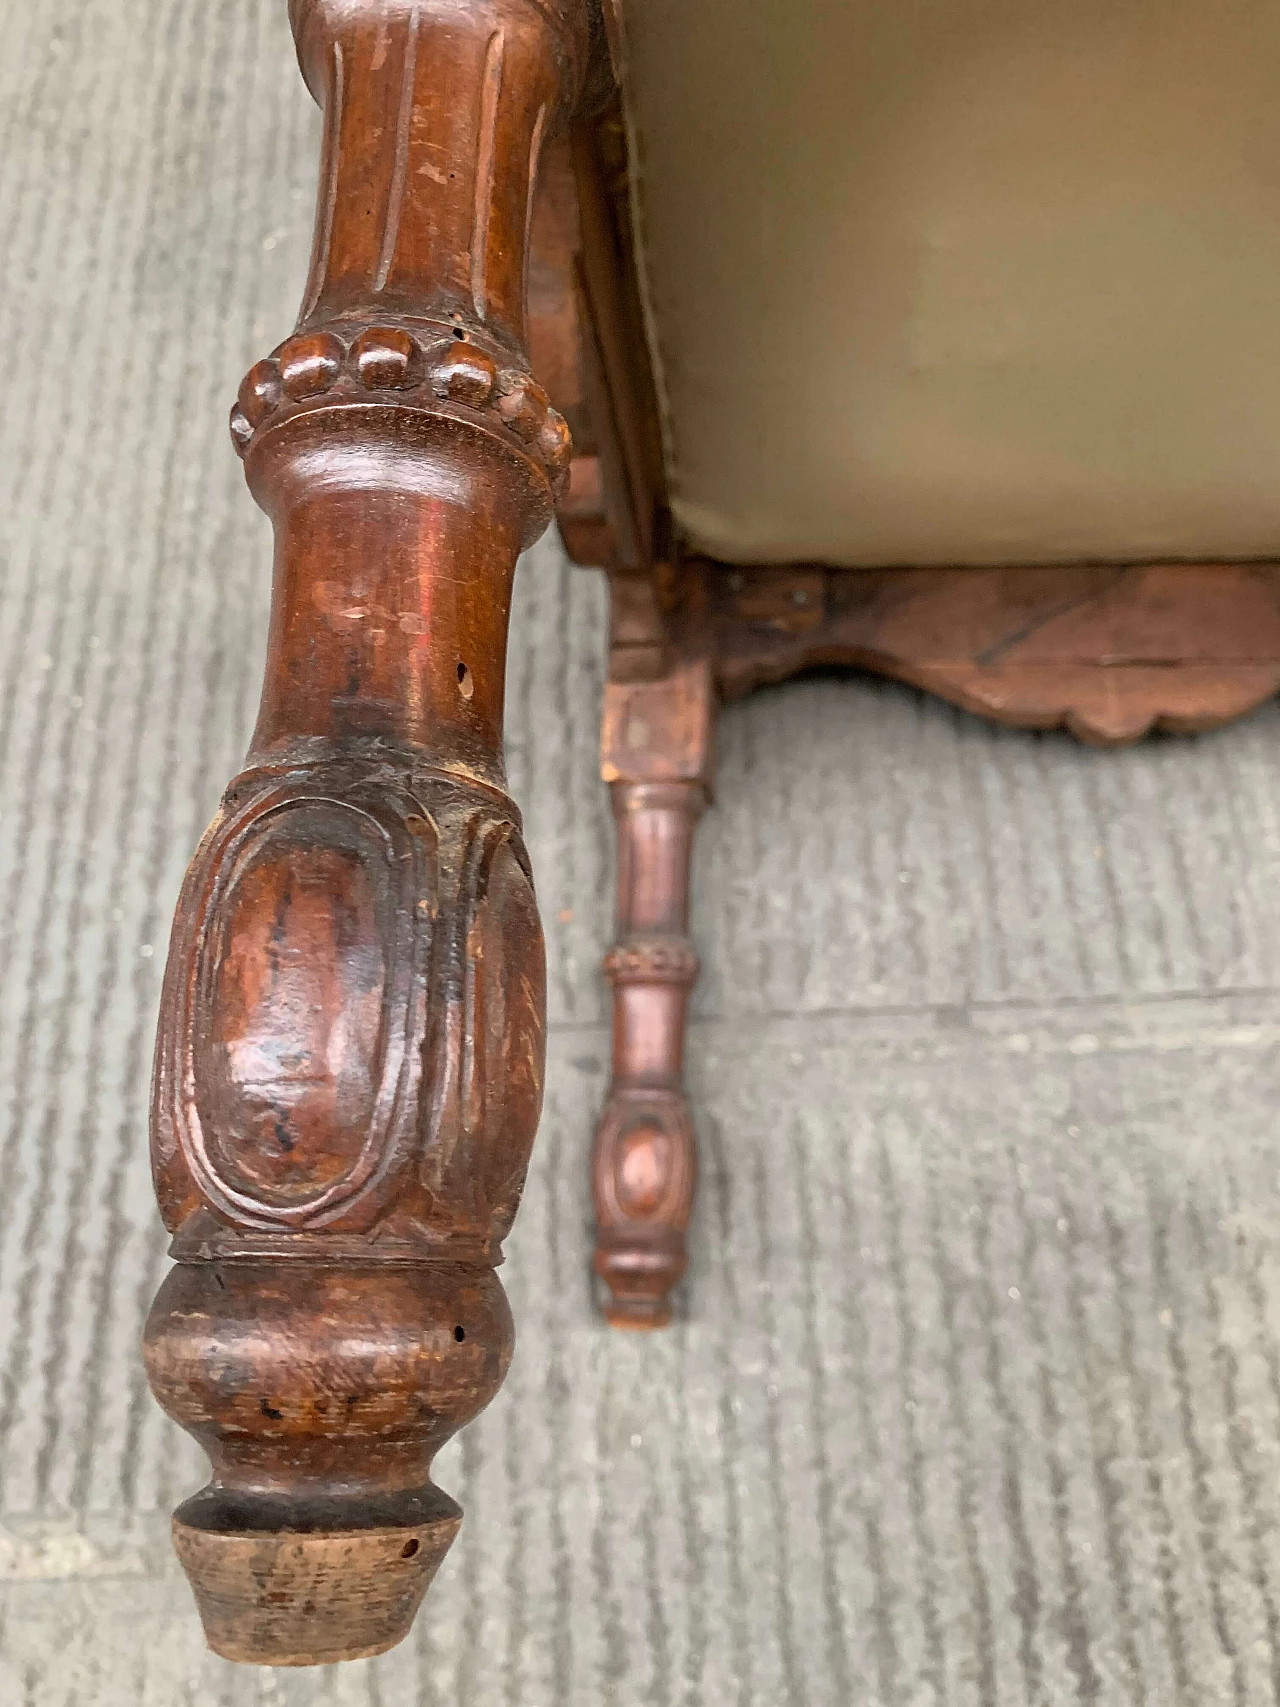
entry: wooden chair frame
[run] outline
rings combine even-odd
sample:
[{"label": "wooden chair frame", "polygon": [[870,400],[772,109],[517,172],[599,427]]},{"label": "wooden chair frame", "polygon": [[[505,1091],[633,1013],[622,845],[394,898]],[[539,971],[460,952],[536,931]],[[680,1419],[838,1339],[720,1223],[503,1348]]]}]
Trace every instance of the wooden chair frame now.
[{"label": "wooden chair frame", "polygon": [[326,113],[315,245],[297,330],[245,377],[230,423],[252,492],[276,528],[274,599],[261,712],[247,759],[194,859],[175,917],[157,1045],[151,1130],[156,1187],[177,1260],[154,1301],[144,1348],[156,1397],[208,1449],[214,1476],[175,1516],[174,1536],[214,1649],[236,1660],[301,1665],[376,1653],[403,1638],[462,1515],[430,1479],[433,1454],[498,1391],[510,1357],[513,1325],[495,1269],[517,1206],[541,1107],[546,973],[531,872],[502,764],[503,675],[514,563],[557,513],[570,555],[609,574],[612,609],[601,757],[618,824],[618,935],[604,965],[614,993],[613,1080],[593,1152],[599,1271],[615,1324],[654,1327],[668,1319],[694,1196],[697,1152],[682,1067],[687,1000],[698,971],[687,920],[693,830],[711,792],[715,704],[817,663],[852,663],[894,675],[1001,720],[1116,744],[1155,728],[1202,730],[1244,711],[1280,687],[1280,568],[1276,564],[917,570],[712,564],[684,552],[671,524],[631,239],[625,133],[613,76],[622,38],[613,0],[289,0],[302,74]]}]

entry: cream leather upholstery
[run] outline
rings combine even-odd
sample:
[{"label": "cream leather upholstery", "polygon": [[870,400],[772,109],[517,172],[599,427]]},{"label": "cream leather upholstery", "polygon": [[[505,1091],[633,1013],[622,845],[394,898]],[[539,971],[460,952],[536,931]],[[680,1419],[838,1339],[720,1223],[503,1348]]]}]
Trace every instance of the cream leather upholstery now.
[{"label": "cream leather upholstery", "polygon": [[818,560],[860,565],[1280,556],[1280,0],[626,0],[626,92],[632,137],[633,195],[676,517],[693,545],[732,561]]}]

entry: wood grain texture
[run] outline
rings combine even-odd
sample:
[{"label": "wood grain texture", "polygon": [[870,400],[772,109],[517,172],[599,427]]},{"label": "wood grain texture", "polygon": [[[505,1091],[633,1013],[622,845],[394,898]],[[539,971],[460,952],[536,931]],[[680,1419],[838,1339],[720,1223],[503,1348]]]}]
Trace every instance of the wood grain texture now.
[{"label": "wood grain texture", "polygon": [[1178,565],[860,570],[717,567],[713,574],[716,682],[728,700],[816,665],[850,665],[901,679],[1002,723],[1035,728],[1064,727],[1094,746],[1124,745],[1153,730],[1190,733],[1209,729],[1247,712],[1280,689],[1280,563]]},{"label": "wood grain texture", "polygon": [[148,1373],[159,1402],[206,1447],[214,1476],[175,1516],[175,1538],[213,1648],[234,1660],[294,1666],[377,1653],[402,1638],[462,1516],[429,1474],[437,1449],[497,1392],[511,1355],[512,1321],[494,1269],[517,1208],[541,1107],[546,993],[542,937],[518,812],[507,794],[502,754],[506,630],[516,556],[544,530],[570,459],[569,430],[530,375],[523,328],[531,181],[548,115],[563,124],[584,81],[591,36],[586,8],[567,0],[502,0],[422,6],[410,0],[295,0],[290,9],[304,75],[328,109],[312,265],[299,329],[245,377],[230,422],[252,491],[276,529],[273,605],[261,709],[248,757],[192,862],[174,922],[154,1065],[152,1170],[177,1264],[160,1289],[145,1334]]},{"label": "wood grain texture", "polygon": [[654,1327],[670,1319],[669,1293],[684,1270],[684,1240],[696,1181],[696,1140],[682,1078],[687,999],[698,969],[688,932],[688,872],[693,833],[709,785],[714,696],[733,698],[816,665],[856,665],[905,680],[997,721],[1037,728],[1064,727],[1094,746],[1122,746],[1153,730],[1193,733],[1243,714],[1280,689],[1280,565],[1185,564],[1001,569],[842,571],[808,567],[734,567],[689,560],[682,567],[684,598],[670,619],[673,662],[655,680],[630,678],[629,623],[643,640],[647,607],[627,604],[633,577],[611,574],[613,677],[606,688],[602,753],[618,828],[618,941],[604,965],[613,990],[613,1084],[596,1136],[592,1175],[598,1227],[595,1267],[611,1290],[605,1313],[614,1325]]}]

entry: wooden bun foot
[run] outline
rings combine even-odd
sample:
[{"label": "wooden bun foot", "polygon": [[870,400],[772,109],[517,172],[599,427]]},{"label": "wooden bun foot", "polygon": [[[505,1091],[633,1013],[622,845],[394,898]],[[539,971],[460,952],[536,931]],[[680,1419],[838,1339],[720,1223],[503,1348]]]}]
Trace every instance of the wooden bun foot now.
[{"label": "wooden bun foot", "polygon": [[154,1305],[144,1341],[149,1376],[160,1403],[205,1446],[214,1469],[211,1483],[177,1510],[174,1543],[192,1586],[210,1647],[229,1659],[269,1665],[321,1664],[379,1653],[403,1639],[463,1517],[460,1507],[430,1481],[431,1461],[441,1445],[494,1396],[509,1364],[514,1332],[504,1293],[492,1269],[452,1264],[337,1263],[239,1260],[182,1262],[170,1272]]},{"label": "wooden bun foot", "polygon": [[255,1530],[205,1526],[219,1519],[200,1509],[199,1497],[180,1509],[173,1521],[174,1546],[190,1581],[210,1649],[230,1660],[261,1665],[301,1666],[368,1657],[390,1649],[407,1635],[426,1591],[458,1531],[462,1510],[438,1490],[439,1512],[421,1520],[354,1530],[320,1529],[313,1532]]},{"label": "wooden bun foot", "polygon": [[605,1319],[616,1328],[647,1331],[667,1326],[673,1318],[669,1295],[682,1276],[687,1265],[682,1238],[672,1237],[650,1244],[635,1236],[625,1242],[603,1237],[597,1247],[594,1263],[595,1270],[610,1292],[604,1306]]}]

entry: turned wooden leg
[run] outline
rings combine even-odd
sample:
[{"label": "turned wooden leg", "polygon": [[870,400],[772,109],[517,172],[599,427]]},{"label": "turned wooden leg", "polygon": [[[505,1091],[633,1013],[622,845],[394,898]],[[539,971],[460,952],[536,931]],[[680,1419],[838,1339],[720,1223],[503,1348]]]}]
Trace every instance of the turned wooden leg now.
[{"label": "turned wooden leg", "polygon": [[685,1240],[696,1184],[696,1139],[682,1080],[687,1001],[699,967],[688,933],[689,876],[694,831],[708,794],[713,706],[710,670],[704,657],[677,657],[668,674],[656,681],[609,683],[606,689],[602,773],[610,785],[617,828],[618,891],[617,938],[604,963],[613,991],[613,1078],[594,1142],[593,1179],[597,1224],[595,1268],[610,1291],[605,1313],[616,1327],[654,1328],[670,1321],[669,1294],[686,1267]]},{"label": "turned wooden leg", "polygon": [[207,1448],[213,1478],[176,1513],[173,1532],[213,1648],[232,1659],[273,1664],[318,1663],[380,1652],[404,1636],[462,1515],[430,1479],[433,1454],[497,1392],[512,1354],[512,1322],[494,1269],[517,1207],[541,1105],[545,962],[529,867],[502,763],[503,682],[511,582],[517,554],[543,531],[568,460],[568,432],[530,376],[524,352],[524,255],[539,147],[576,97],[588,48],[585,6],[564,0],[291,0],[301,67],[327,118],[315,248],[298,331],[247,375],[230,423],[253,494],[275,524],[274,598],[265,686],[251,750],[191,865],[173,929],[156,1054],[152,1116],[153,1172],[175,1259],[145,1329],[146,1366],[160,1404]]}]

